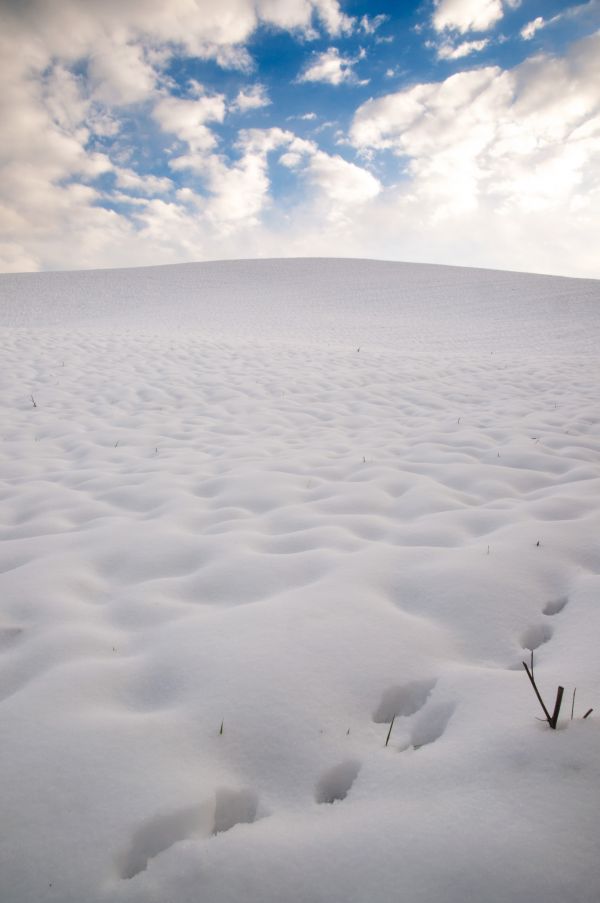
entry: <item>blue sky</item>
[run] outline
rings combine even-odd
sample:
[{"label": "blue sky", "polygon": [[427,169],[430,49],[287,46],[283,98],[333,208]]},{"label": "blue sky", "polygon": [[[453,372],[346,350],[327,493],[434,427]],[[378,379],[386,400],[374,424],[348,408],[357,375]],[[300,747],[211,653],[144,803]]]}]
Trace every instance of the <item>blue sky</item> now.
[{"label": "blue sky", "polygon": [[5,127],[0,156],[0,271],[136,265],[246,256],[362,256],[598,276],[600,237],[600,0],[575,4],[553,0],[430,0],[421,3],[320,0],[136,0],[52,0],[5,1],[0,7],[1,114]]}]

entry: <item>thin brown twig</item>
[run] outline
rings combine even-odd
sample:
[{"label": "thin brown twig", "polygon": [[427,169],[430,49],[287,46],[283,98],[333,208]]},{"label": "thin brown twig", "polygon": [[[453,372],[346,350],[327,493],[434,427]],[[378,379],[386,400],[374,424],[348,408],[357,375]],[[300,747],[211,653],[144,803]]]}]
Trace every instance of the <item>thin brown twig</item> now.
[{"label": "thin brown twig", "polygon": [[390,739],[396,715],[394,713],[390,726],[386,740],[385,747],[387,747]]},{"label": "thin brown twig", "polygon": [[522,662],[525,669],[538,699],[541,705],[547,720],[550,725],[551,723],[551,717],[542,699],[532,674],[529,669],[526,663]]}]

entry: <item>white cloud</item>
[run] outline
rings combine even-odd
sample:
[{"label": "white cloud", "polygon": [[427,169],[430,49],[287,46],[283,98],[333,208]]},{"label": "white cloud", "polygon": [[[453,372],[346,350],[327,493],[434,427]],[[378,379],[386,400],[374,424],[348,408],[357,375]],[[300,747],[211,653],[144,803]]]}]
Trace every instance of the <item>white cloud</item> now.
[{"label": "white cloud", "polygon": [[[37,270],[39,265],[39,260],[34,254],[30,254],[23,246],[16,242],[2,241],[0,244],[0,264],[3,272],[14,273],[33,271]],[[3,212],[0,207],[0,216],[3,216]]]},{"label": "white cloud", "polygon": [[188,199],[219,234],[226,234],[241,224],[252,225],[258,223],[258,216],[269,201],[268,154],[283,144],[289,144],[293,137],[292,133],[277,128],[245,130],[241,132],[236,147],[241,156],[232,163],[225,155],[214,153],[217,139],[205,123],[209,121],[222,121],[225,113],[225,103],[222,95],[212,95],[193,100],[166,98],[156,107],[154,114],[164,130],[171,132],[188,145],[188,152],[175,157],[170,164],[173,170],[191,170],[200,178],[205,193],[201,195],[192,192]]},{"label": "white cloud", "polygon": [[347,161],[339,155],[331,155],[319,149],[314,142],[295,137],[289,142],[288,150],[280,156],[279,163],[297,172],[311,190],[310,199],[319,215],[330,222],[343,222],[349,211],[374,199],[380,192],[382,187],[378,179],[365,169],[353,163]]},{"label": "white cloud", "polygon": [[119,187],[144,195],[152,196],[151,195],[167,193],[173,188],[173,183],[169,178],[150,175],[141,175],[131,169],[116,166],[115,170],[116,182]]},{"label": "white cloud", "polygon": [[366,34],[374,34],[390,17],[384,14],[379,14],[372,17],[365,14],[361,17],[359,25],[361,30]]},{"label": "white cloud", "polygon": [[[226,109],[224,96],[220,94],[202,96],[196,99],[188,99],[169,96],[163,98],[154,107],[153,116],[160,125],[163,131],[176,135],[179,140],[187,144],[191,153],[202,155],[216,148],[217,140],[213,132],[205,123],[212,122],[222,122],[225,116]],[[171,163],[176,163],[177,158]]]},{"label": "white cloud", "polygon": [[124,106],[142,101],[151,96],[156,84],[156,74],[153,68],[144,58],[144,51],[142,45],[104,41],[92,51],[89,58],[88,70],[94,96],[98,100],[107,105]]},{"label": "white cloud", "polygon": [[240,156],[238,160],[232,162],[223,157],[212,155],[204,159],[201,174],[206,196],[195,196],[194,205],[210,223],[223,234],[230,234],[232,230],[259,224],[261,214],[271,205],[268,155],[280,150],[279,163],[293,170],[311,189],[311,201],[327,219],[336,219],[344,215],[346,211],[375,197],[381,189],[381,185],[371,173],[337,155],[330,155],[320,150],[314,142],[295,136],[292,132],[278,128],[252,129],[241,132],[237,145]]},{"label": "white cloud", "polygon": [[256,84],[244,89],[240,90],[235,100],[232,105],[231,109],[244,113],[250,110],[258,109],[267,106],[271,104],[265,86],[261,84]]},{"label": "white cloud", "polygon": [[320,198],[326,198],[331,204],[331,212],[336,217],[341,213],[343,208],[362,204],[376,197],[381,192],[381,185],[377,178],[365,169],[347,161],[338,155],[332,156],[319,150],[310,157],[305,172],[310,183],[317,188]]},{"label": "white cloud", "polygon": [[[129,223],[121,220],[117,232],[121,248],[131,248],[137,240],[142,248],[154,248],[153,263],[213,256],[242,256],[281,253],[283,242],[289,242],[289,248],[303,249],[305,240],[301,233],[303,223],[326,230],[331,239],[342,234],[354,220],[353,211],[376,196],[380,189],[378,181],[359,166],[320,151],[316,144],[279,128],[251,129],[241,132],[237,145],[238,159],[232,160],[213,154],[204,156],[201,177],[202,191],[180,188],[172,200],[153,198],[147,201],[134,198],[135,235]],[[269,157],[273,153],[280,153],[280,162],[294,170],[299,180],[311,189],[295,208],[292,225],[273,208],[270,193]],[[262,219],[267,210],[278,220],[278,227],[269,231]]]},{"label": "white cloud", "polygon": [[[557,235],[553,247],[560,245],[566,272],[570,264],[563,249],[568,242],[576,261],[586,257],[584,248],[574,249],[566,236],[597,235],[600,212],[600,33],[574,46],[565,58],[537,57],[508,72],[492,67],[458,73],[439,83],[421,84],[361,105],[355,116],[350,136],[357,148],[369,153],[386,148],[400,157],[404,178],[393,194],[396,219],[416,209],[424,227],[477,236],[480,229],[502,231],[497,223],[510,224],[521,242],[523,225],[532,228],[533,217],[539,217],[539,234],[547,235],[553,223]],[[526,235],[524,245],[532,254],[531,268],[536,257],[546,259],[545,270],[557,267],[551,253],[531,252],[535,239]],[[594,269],[588,254],[588,271]]]},{"label": "white cloud", "polygon": [[[172,96],[166,69],[174,54],[195,54],[241,70],[252,67],[245,42],[260,22],[309,34],[317,25],[332,36],[366,28],[343,14],[337,1],[321,0],[187,0],[84,3],[79,0],[30,0],[3,5],[0,11],[0,119],[4,124],[0,151],[0,269],[127,265],[243,255],[326,253],[383,256],[588,273],[598,275],[596,247],[600,244],[600,139],[598,38],[579,44],[563,59],[538,57],[510,72],[491,67],[390,95],[362,106],[355,116],[351,140],[373,167],[351,162],[283,129],[254,129],[240,133],[233,149],[221,146],[216,129],[231,112],[255,109],[267,99],[258,86],[244,87],[233,101],[191,83],[186,97]],[[435,11],[447,17],[438,39],[454,51],[481,43],[458,37],[490,21],[490,4],[480,3],[475,18],[472,4],[444,2]],[[280,208],[272,200],[271,168],[275,157],[290,170],[293,199]],[[169,141],[173,180],[145,173],[154,153],[164,153],[153,144],[158,128]],[[147,163],[137,172],[127,126],[134,114],[147,132]],[[377,151],[386,148],[398,157],[397,185],[382,186]],[[351,82],[357,59],[337,53],[325,81]],[[105,208],[113,199],[127,207],[127,214]]]},{"label": "white cloud", "polygon": [[290,30],[310,30],[315,17],[330,35],[336,36],[352,30],[353,20],[343,13],[337,0],[220,0],[219,4],[210,0],[170,0],[166,3],[155,0],[130,0],[126,3],[104,0],[101,4],[76,0],[54,0],[50,5],[44,0],[31,0],[26,4],[5,4],[3,14],[5,29],[37,41],[39,55],[49,51],[51,55],[69,60],[79,59],[93,52],[100,41],[115,48],[139,44],[158,46],[178,45],[192,55],[216,58],[220,48],[240,49],[261,22]]},{"label": "white cloud", "polygon": [[302,29],[310,36],[314,34],[311,24],[313,13],[329,34],[335,36],[350,33],[354,26],[354,19],[343,13],[337,0],[258,0],[258,8],[260,16],[266,21],[286,30]]},{"label": "white cloud", "polygon": [[463,58],[473,53],[480,52],[487,47],[489,43],[489,39],[480,39],[482,40],[464,41],[456,45],[446,41],[437,48],[437,55],[439,59],[452,60]]},{"label": "white cloud", "polygon": [[278,162],[285,167],[293,170],[298,168],[302,162],[303,157],[299,152],[288,151],[280,155]]},{"label": "white cloud", "polygon": [[[356,83],[357,79],[354,69],[355,64],[365,55],[361,52],[357,57],[342,56],[336,47],[330,47],[326,51],[314,55],[312,60],[298,77],[298,82],[317,82],[326,83],[337,86],[345,82]],[[367,84],[364,80],[361,84]]]},{"label": "white cloud", "polygon": [[207,162],[204,177],[204,184],[210,195],[209,199],[200,203],[204,213],[214,226],[222,231],[227,232],[241,223],[246,226],[258,224],[261,212],[270,202],[269,192],[270,184],[268,172],[268,154],[283,144],[288,144],[293,136],[284,130],[275,128],[263,130],[250,130],[242,132],[237,146],[241,153],[240,160],[231,163],[213,155]]},{"label": "white cloud", "polygon": [[521,36],[524,40],[530,40],[536,33],[538,31],[546,26],[546,22],[540,15],[523,27],[520,32]]},{"label": "white cloud", "polygon": [[[26,3],[3,3],[0,8],[0,115],[4,126],[0,159],[0,242],[6,256],[0,267],[61,265],[66,256],[57,250],[71,232],[79,237],[82,248],[81,264],[111,245],[111,234],[126,248],[125,233],[135,235],[135,229],[120,216],[97,205],[101,196],[87,184],[116,165],[95,147],[97,139],[117,136],[121,127],[121,109],[132,105],[155,103],[154,115],[161,128],[186,142],[190,156],[201,157],[216,146],[210,123],[223,121],[223,100],[167,98],[164,72],[174,54],[189,54],[243,70],[253,66],[245,44],[260,23],[309,33],[316,21],[332,37],[351,31],[354,21],[343,13],[337,0],[203,0],[141,0],[89,2],[78,0],[30,0]],[[117,174],[124,191],[150,191],[150,181]],[[265,94],[240,92],[237,108],[248,109],[265,101]],[[115,161],[128,159],[125,137],[115,149]],[[83,237],[86,229],[90,233],[89,254]],[[107,229],[105,238],[99,237],[100,224]]]},{"label": "white cloud", "polygon": [[432,19],[433,26],[437,31],[454,30],[464,34],[469,31],[486,31],[493,27],[503,16],[503,9],[502,0],[435,0],[435,7]]},{"label": "white cloud", "polygon": [[550,18],[546,19],[540,16],[529,22],[521,29],[520,34],[524,40],[531,40],[539,30],[541,30],[565,20],[575,20],[584,21],[587,19],[592,27],[600,25],[600,0],[587,0],[587,2],[570,6]]},{"label": "white cloud", "polygon": [[41,82],[42,96],[41,100],[52,122],[58,126],[66,133],[77,130],[85,120],[89,118],[91,107],[90,101],[86,94],[84,82],[81,76],[76,76],[63,66],[58,64],[49,70],[45,79]]}]

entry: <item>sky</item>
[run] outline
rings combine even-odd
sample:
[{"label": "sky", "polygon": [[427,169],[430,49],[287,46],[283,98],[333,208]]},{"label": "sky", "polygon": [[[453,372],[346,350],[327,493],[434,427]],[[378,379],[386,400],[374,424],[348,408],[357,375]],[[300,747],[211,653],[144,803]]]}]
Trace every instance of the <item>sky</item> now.
[{"label": "sky", "polygon": [[600,277],[600,0],[574,3],[549,0],[245,0],[0,0],[0,272],[131,266],[248,257],[352,256]]}]

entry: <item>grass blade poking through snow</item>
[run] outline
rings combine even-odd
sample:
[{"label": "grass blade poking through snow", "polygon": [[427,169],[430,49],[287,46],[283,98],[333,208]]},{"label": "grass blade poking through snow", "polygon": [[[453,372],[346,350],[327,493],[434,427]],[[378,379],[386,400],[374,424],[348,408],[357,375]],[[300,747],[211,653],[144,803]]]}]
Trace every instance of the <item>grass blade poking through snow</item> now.
[{"label": "grass blade poking through snow", "polygon": [[547,720],[552,729],[556,729],[561,706],[564,689],[561,685],[558,687],[554,710],[552,716],[550,714],[543,701],[536,684],[532,673],[526,663],[527,662],[522,662],[538,699],[541,705]]}]

